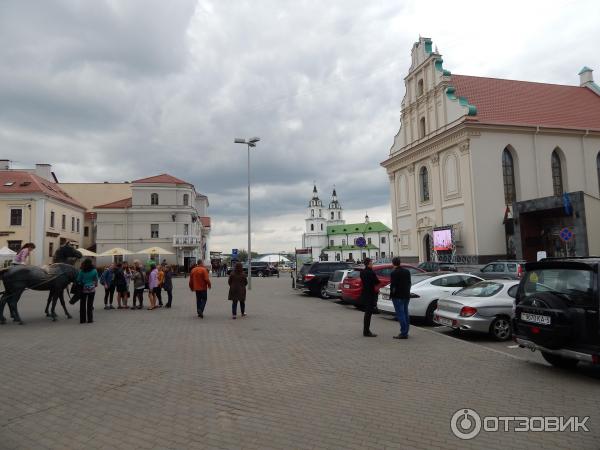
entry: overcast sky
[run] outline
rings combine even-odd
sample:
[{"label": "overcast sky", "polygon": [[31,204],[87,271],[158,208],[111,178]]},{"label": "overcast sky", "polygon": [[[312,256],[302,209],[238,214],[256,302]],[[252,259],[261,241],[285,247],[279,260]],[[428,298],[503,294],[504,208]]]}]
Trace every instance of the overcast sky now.
[{"label": "overcast sky", "polygon": [[379,163],[385,159],[399,126],[399,115],[412,44],[420,35],[430,37],[444,58],[444,67],[455,73],[577,85],[579,69],[585,65],[597,70],[596,81],[600,78],[600,1],[539,1],[469,2],[270,0],[239,1],[147,0],[0,0],[0,158],[10,158],[16,166],[31,166],[38,162],[50,162],[61,181],[125,181],[166,172],[194,183],[197,190],[209,196],[213,224],[212,250],[246,248],[246,152],[244,146],[232,144],[235,137],[260,136],[261,141],[252,154],[253,180],[253,248],[263,252],[289,250],[300,246],[307,204],[315,180],[325,203],[335,184],[348,221],[362,221],[366,210],[372,219],[391,224],[387,175]]}]

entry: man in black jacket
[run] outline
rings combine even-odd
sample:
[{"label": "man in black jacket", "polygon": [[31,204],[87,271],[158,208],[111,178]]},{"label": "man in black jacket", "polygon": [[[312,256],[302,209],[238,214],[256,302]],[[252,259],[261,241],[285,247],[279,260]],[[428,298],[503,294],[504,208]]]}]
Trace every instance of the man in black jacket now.
[{"label": "man in black jacket", "polygon": [[373,270],[373,263],[370,258],[366,258],[364,262],[365,268],[361,271],[360,276],[362,283],[362,289],[361,298],[365,309],[363,329],[363,336],[368,337],[376,337],[377,335],[372,333],[370,330],[371,317],[376,306],[377,300],[377,294],[376,287],[379,283],[379,279]]},{"label": "man in black jacket", "polygon": [[411,281],[410,271],[401,267],[401,261],[399,257],[394,257],[392,261],[394,268],[391,274],[390,295],[400,326],[400,334],[393,337],[396,339],[408,339],[409,319],[408,307],[410,299]]}]

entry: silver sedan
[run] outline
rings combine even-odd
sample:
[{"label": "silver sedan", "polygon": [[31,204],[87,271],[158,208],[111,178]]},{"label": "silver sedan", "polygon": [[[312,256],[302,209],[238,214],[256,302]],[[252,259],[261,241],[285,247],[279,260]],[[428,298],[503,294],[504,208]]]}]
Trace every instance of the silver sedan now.
[{"label": "silver sedan", "polygon": [[498,280],[496,281],[483,281],[463,289],[446,298],[439,300],[433,318],[435,323],[450,327],[456,330],[474,331],[488,333],[497,340],[503,341],[511,338],[511,321],[513,305],[519,282],[512,280]]}]

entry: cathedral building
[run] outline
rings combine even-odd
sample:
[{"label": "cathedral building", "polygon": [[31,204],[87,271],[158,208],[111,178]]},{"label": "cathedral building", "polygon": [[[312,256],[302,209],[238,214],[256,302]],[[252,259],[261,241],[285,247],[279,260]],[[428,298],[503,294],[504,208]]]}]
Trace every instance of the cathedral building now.
[{"label": "cathedral building", "polygon": [[585,67],[579,72],[579,85],[562,85],[453,74],[443,67],[442,55],[432,48],[432,39],[421,37],[412,47],[412,63],[405,77],[406,92],[401,107],[400,129],[395,138],[388,158],[381,163],[388,173],[390,182],[394,251],[407,262],[440,259],[469,263],[482,263],[499,258],[535,259],[538,251],[545,251],[548,256],[583,256],[600,253],[600,235],[594,231],[600,227],[600,88],[593,80],[591,68]]},{"label": "cathedral building", "polygon": [[313,260],[334,261],[354,261],[363,260],[368,257],[374,259],[385,259],[393,256],[391,244],[391,229],[381,222],[371,222],[367,214],[363,223],[346,224],[343,215],[343,210],[337,196],[335,187],[326,209],[318,195],[316,184],[313,188],[313,194],[307,208],[306,225],[306,230],[302,237],[302,247],[311,251]]}]

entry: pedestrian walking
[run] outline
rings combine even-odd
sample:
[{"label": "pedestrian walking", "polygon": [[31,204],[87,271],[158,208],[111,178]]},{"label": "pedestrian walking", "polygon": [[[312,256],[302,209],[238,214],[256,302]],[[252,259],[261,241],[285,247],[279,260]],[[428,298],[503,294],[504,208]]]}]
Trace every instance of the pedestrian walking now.
[{"label": "pedestrian walking", "polygon": [[189,286],[190,290],[194,291],[196,296],[197,315],[202,319],[207,300],[207,290],[211,288],[211,283],[208,271],[200,259],[192,270],[190,274]]},{"label": "pedestrian walking", "polygon": [[365,268],[361,271],[360,276],[362,283],[361,301],[364,306],[363,335],[365,337],[375,337],[378,336],[370,331],[370,327],[371,317],[376,306],[377,298],[376,286],[378,285],[379,280],[372,268],[374,262],[369,258],[365,258],[364,262]]},{"label": "pedestrian walking", "polygon": [[117,294],[117,301],[118,305],[117,309],[124,309],[126,304],[126,300],[127,282],[123,265],[122,263],[118,263],[115,268],[114,273],[114,284]]},{"label": "pedestrian walking", "polygon": [[172,297],[173,284],[172,280],[173,276],[173,271],[171,265],[166,265],[164,268],[164,279],[162,288],[167,294],[167,302],[165,306],[167,308],[171,308],[173,296]]},{"label": "pedestrian walking", "polygon": [[223,263],[221,270],[222,270],[222,276],[227,276],[227,274],[228,268],[227,263]]},{"label": "pedestrian walking", "polygon": [[156,294],[156,290],[158,286],[158,271],[155,265],[150,265],[150,272],[148,277],[149,299],[150,306],[147,310],[152,310],[156,309],[156,301],[157,299]]},{"label": "pedestrian walking", "polygon": [[399,257],[393,257],[392,262],[394,269],[391,274],[390,295],[400,327],[400,334],[393,337],[396,339],[407,339],[409,328],[409,317],[408,308],[410,299],[411,281],[410,271],[405,268],[401,267],[401,261]]},{"label": "pedestrian walking", "polygon": [[[131,309],[143,309],[143,296],[146,282],[144,273],[141,266],[140,261],[134,261],[134,265],[132,273],[133,285],[133,294],[132,305]],[[136,308],[136,302],[137,301],[138,305]]]},{"label": "pedestrian walking", "polygon": [[104,296],[104,310],[114,309],[113,304],[113,300],[115,291],[114,278],[114,270],[115,268],[114,264],[110,264],[103,272],[100,278],[100,282],[104,287],[105,291]]},{"label": "pedestrian walking", "polygon": [[233,270],[228,279],[229,289],[228,300],[232,301],[232,319],[236,319],[237,313],[237,306],[239,301],[242,318],[246,317],[245,308],[247,278],[243,271],[243,265],[240,263],[236,263]]},{"label": "pedestrian walking", "polygon": [[79,286],[81,290],[80,307],[80,323],[93,323],[93,306],[96,288],[99,280],[97,271],[92,262],[89,258],[82,261],[81,268],[77,275],[76,282]]},{"label": "pedestrian walking", "polygon": [[36,247],[34,243],[29,242],[23,245],[15,257],[12,263],[14,265],[22,265],[26,264],[28,258],[31,253]]}]

